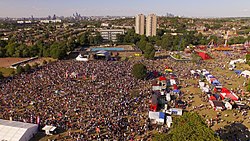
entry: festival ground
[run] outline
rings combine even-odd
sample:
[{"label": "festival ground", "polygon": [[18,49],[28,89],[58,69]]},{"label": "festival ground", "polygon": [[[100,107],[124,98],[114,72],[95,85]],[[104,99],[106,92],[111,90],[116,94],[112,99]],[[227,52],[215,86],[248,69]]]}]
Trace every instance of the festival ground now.
[{"label": "festival ground", "polygon": [[[249,98],[249,94],[246,90],[246,85],[249,81],[247,79],[234,73],[234,71],[230,71],[227,66],[228,66],[227,62],[231,59],[239,57],[238,55],[231,57],[223,56],[212,60],[208,60],[202,65],[197,65],[190,62],[185,64],[177,62],[173,62],[168,59],[159,59],[152,61],[144,61],[145,64],[147,64],[148,68],[152,70],[155,68],[162,71],[165,65],[171,66],[180,76],[183,81],[183,88],[180,90],[184,92],[184,100],[188,100],[191,95],[194,98],[191,98],[193,102],[191,104],[186,110],[189,111],[194,111],[199,113],[203,117],[205,121],[212,119],[217,121],[212,125],[210,127],[215,131],[228,125],[232,125],[234,123],[240,123],[249,129],[250,127],[250,121],[249,116],[243,116],[239,111],[235,109],[231,110],[218,111],[214,111],[210,104],[210,103],[203,101],[204,96],[201,91],[198,87],[198,80],[191,77],[185,77],[190,69],[206,69],[210,71],[223,85],[229,89],[238,89],[236,88],[242,89],[245,93],[244,98]],[[51,139],[55,139],[59,136],[70,136],[70,132],[66,132],[59,135],[47,137],[42,139],[43,140]],[[247,64],[238,64],[236,69],[244,70],[250,68]],[[236,133],[241,131],[234,130]],[[244,96],[238,95],[240,98]],[[138,58],[134,59],[138,61]],[[185,87],[186,83],[188,85]],[[249,101],[247,104],[249,105]],[[217,116],[218,120],[216,120]],[[139,136],[136,138],[140,138]]]}]

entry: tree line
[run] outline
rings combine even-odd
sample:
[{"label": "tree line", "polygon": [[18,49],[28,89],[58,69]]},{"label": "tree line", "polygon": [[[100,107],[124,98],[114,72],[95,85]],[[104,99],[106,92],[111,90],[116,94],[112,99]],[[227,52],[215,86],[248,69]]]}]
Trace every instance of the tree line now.
[{"label": "tree line", "polygon": [[96,32],[94,36],[89,32],[85,32],[77,37],[64,41],[56,41],[52,43],[46,43],[41,40],[36,42],[35,44],[31,46],[27,46],[26,44],[22,44],[18,43],[14,40],[6,41],[1,40],[0,43],[0,57],[32,57],[36,56],[43,57],[51,57],[57,59],[62,59],[66,56],[67,52],[69,52],[73,50],[77,47],[82,46],[97,45],[101,44],[102,40],[102,38],[99,32]]}]

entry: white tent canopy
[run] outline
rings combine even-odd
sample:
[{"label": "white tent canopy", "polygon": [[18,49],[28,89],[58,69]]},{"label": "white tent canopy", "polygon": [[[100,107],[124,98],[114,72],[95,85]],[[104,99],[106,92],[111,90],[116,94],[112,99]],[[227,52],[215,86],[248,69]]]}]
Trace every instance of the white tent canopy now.
[{"label": "white tent canopy", "polygon": [[53,132],[57,129],[55,128],[57,127],[53,126],[46,125],[46,126],[41,129],[44,130],[46,135],[53,135],[49,132]]},{"label": "white tent canopy", "polygon": [[80,53],[76,58],[77,61],[88,61],[89,59],[88,60],[89,56],[87,55],[82,56]]},{"label": "white tent canopy", "polygon": [[17,141],[26,141],[30,140],[33,136],[33,135],[37,133],[38,127],[38,125],[36,124],[25,123],[21,122],[5,120],[0,119],[0,140]]},{"label": "white tent canopy", "polygon": [[241,75],[245,77],[250,77],[250,71],[246,70],[242,72],[241,71]]}]

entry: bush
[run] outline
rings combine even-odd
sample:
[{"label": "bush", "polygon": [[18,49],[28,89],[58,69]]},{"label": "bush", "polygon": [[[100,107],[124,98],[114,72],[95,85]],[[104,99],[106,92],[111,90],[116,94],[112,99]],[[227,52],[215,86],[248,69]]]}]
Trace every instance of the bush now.
[{"label": "bush", "polygon": [[165,141],[163,140],[180,141],[221,141],[220,139],[214,132],[211,128],[207,127],[207,126],[202,118],[197,113],[185,112],[182,116],[174,119],[172,128],[168,134],[164,133],[160,134],[156,134],[153,139],[153,141],[160,140]]},{"label": "bush", "polygon": [[21,66],[17,66],[16,72],[18,73],[16,74],[20,74],[25,71],[23,67]]},{"label": "bush", "polygon": [[132,73],[135,78],[140,79],[144,79],[147,75],[147,70],[146,66],[140,63],[136,64],[135,64],[132,69]]},{"label": "bush", "polygon": [[24,71],[27,72],[31,70],[31,66],[28,64],[27,63],[24,67]]},{"label": "bush", "polygon": [[4,77],[2,72],[0,72],[0,79],[3,79]]}]

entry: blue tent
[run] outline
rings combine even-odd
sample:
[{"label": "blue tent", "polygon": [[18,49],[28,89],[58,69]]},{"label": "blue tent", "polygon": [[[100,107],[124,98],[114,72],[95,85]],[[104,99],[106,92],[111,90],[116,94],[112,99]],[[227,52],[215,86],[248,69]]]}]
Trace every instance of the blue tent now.
[{"label": "blue tent", "polygon": [[212,84],[220,85],[219,84],[221,83],[217,80],[215,80],[211,82],[213,83]]},{"label": "blue tent", "polygon": [[173,90],[174,93],[180,93],[180,90],[176,89],[177,90]]},{"label": "blue tent", "polygon": [[209,78],[216,78],[213,76],[209,76]]},{"label": "blue tent", "polygon": [[161,112],[159,114],[159,118],[161,119],[165,119],[165,113]]},{"label": "blue tent", "polygon": [[220,96],[219,94],[214,94],[213,96],[218,100]]},{"label": "blue tent", "polygon": [[242,71],[240,70],[235,70],[234,72],[238,75],[240,75]]}]

